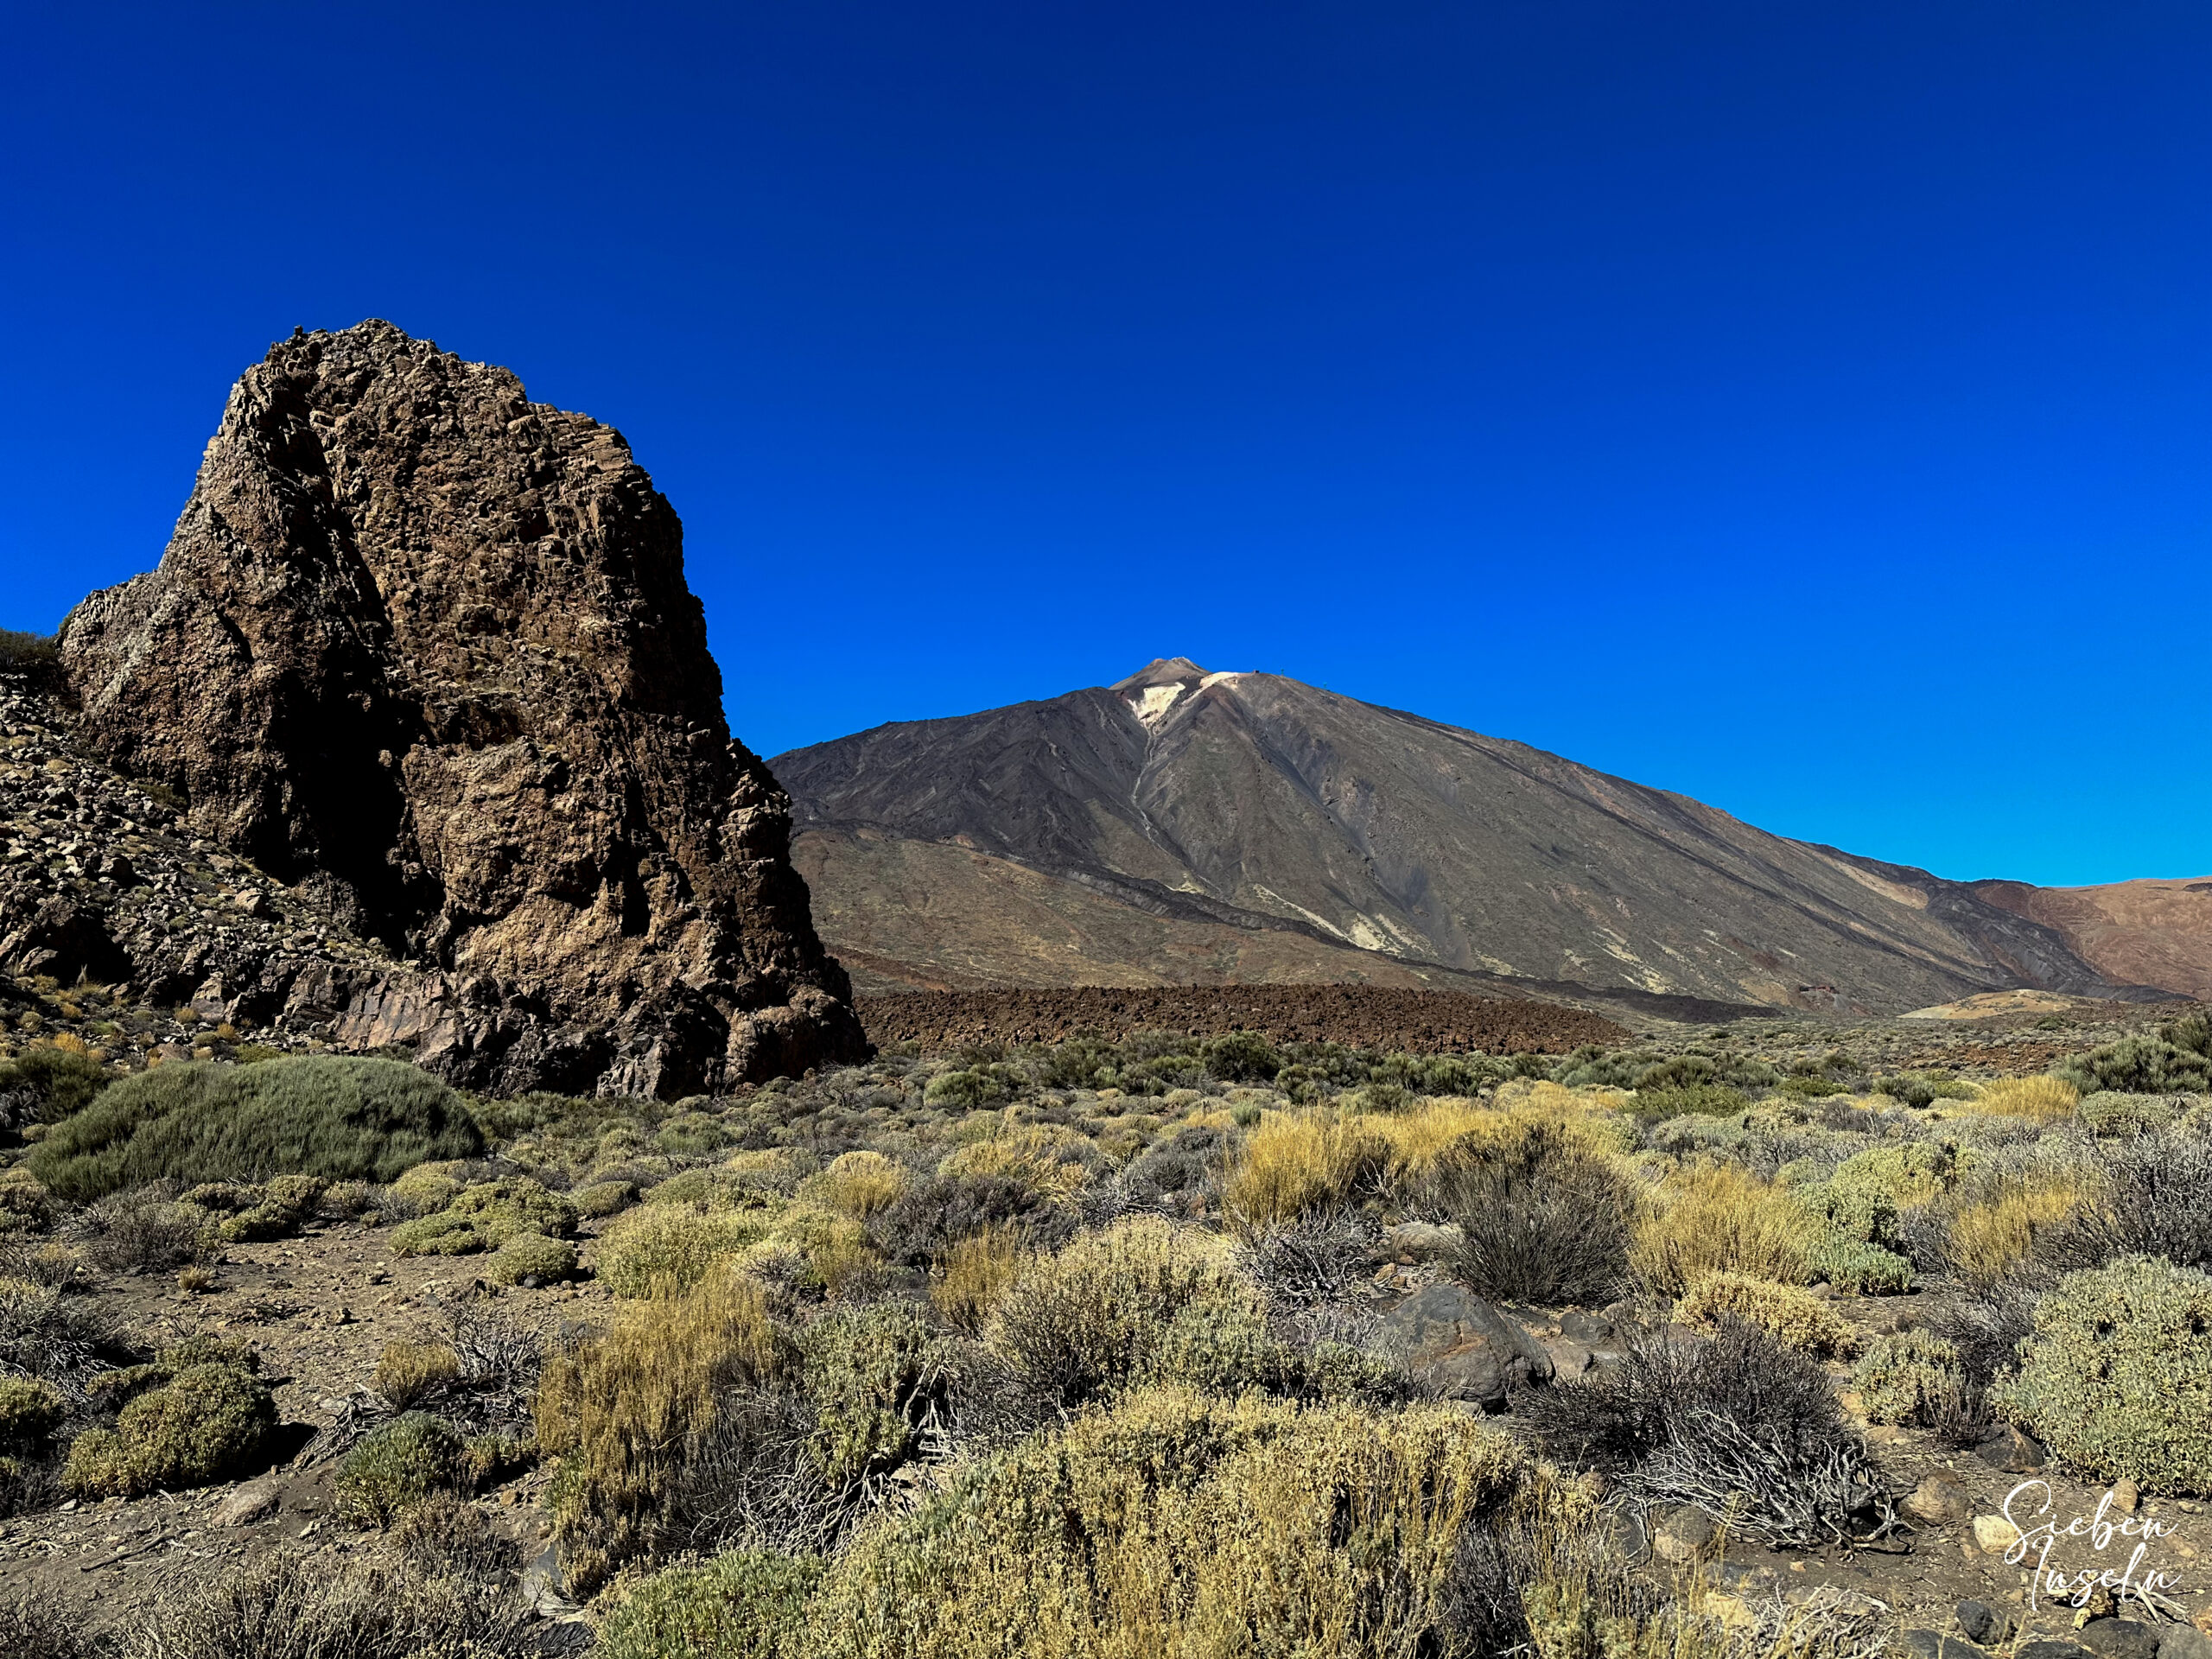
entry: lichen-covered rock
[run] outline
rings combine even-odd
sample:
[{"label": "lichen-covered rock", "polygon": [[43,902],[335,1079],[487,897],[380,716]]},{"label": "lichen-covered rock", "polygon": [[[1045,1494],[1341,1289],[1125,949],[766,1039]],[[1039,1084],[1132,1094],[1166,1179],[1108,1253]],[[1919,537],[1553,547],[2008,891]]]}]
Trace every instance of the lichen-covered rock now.
[{"label": "lichen-covered rock", "polygon": [[[505,1091],[539,1086],[680,1096],[859,1055],[865,1047],[842,969],[823,951],[788,853],[789,801],[760,760],[728,736],[700,607],[683,581],[680,522],[613,430],[528,400],[516,378],[372,321],[337,334],[296,334],[239,380],[159,569],[86,600],[67,622],[60,656],[88,743],[111,764],[181,796],[193,826],[419,966],[308,991],[334,1011],[332,1039],[353,1046],[412,1043],[423,1063],[457,1083]],[[103,948],[71,918],[35,912],[19,925],[28,949],[85,956]]]}]

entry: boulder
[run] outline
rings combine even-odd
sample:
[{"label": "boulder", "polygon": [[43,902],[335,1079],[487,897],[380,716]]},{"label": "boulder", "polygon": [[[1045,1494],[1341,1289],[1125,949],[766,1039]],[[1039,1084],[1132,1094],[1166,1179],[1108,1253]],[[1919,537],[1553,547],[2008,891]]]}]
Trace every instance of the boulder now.
[{"label": "boulder", "polygon": [[221,1500],[209,1516],[209,1524],[219,1527],[248,1526],[276,1514],[282,1504],[279,1491],[274,1479],[263,1478],[239,1484]]},{"label": "boulder", "polygon": [[2040,1470],[2044,1465],[2045,1453],[2040,1444],[2016,1427],[2005,1424],[1984,1439],[1974,1449],[1976,1458],[2005,1472],[2027,1473]]},{"label": "boulder", "polygon": [[1384,1318],[1385,1332],[1394,1340],[1408,1368],[1447,1397],[1476,1402],[1491,1411],[1504,1408],[1510,1387],[1551,1382],[1554,1368],[1542,1344],[1525,1330],[1482,1299],[1456,1284],[1436,1284],[1416,1292]]},{"label": "boulder", "polygon": [[1985,1645],[2002,1640],[2011,1629],[2008,1615],[1982,1601],[1970,1599],[1961,1602],[1955,1611],[1962,1632],[1973,1642]]},{"label": "boulder", "polygon": [[1904,1650],[1920,1659],[1986,1659],[1986,1650],[1974,1643],[1925,1629],[1905,1630],[1901,1639]]},{"label": "boulder", "polygon": [[[60,667],[81,711],[80,738],[110,765],[181,797],[191,830],[212,838],[410,965],[383,972],[299,970],[219,988],[256,1023],[318,1011],[340,1046],[412,1045],[421,1063],[460,1084],[505,1092],[535,1087],[683,1096],[865,1054],[846,976],[815,936],[807,891],[789,860],[789,800],[763,762],[728,733],[701,607],[684,581],[680,522],[613,430],[526,398],[517,378],[372,321],[339,333],[296,333],[238,381],[159,569],[85,600],[67,621]],[[14,949],[62,950],[63,924],[35,918]]]},{"label": "boulder", "polygon": [[1929,1524],[1945,1524],[1964,1520],[1971,1510],[1965,1487],[1956,1476],[1947,1471],[1936,1471],[1925,1477],[1900,1505],[1910,1517]]},{"label": "boulder", "polygon": [[2158,1652],[2159,1659],[2212,1659],[2212,1636],[2202,1630],[2187,1626],[2174,1626],[2163,1630]]},{"label": "boulder", "polygon": [[1685,1565],[1713,1552],[1719,1535],[1718,1524],[1709,1514],[1694,1505],[1684,1505],[1669,1513],[1651,1533],[1652,1551],[1662,1560],[1675,1565]]},{"label": "boulder", "polygon": [[2139,1622],[2115,1618],[2092,1619],[2079,1630],[2076,1638],[2080,1645],[2105,1659],[2160,1659],[2160,1633],[2157,1628]]}]

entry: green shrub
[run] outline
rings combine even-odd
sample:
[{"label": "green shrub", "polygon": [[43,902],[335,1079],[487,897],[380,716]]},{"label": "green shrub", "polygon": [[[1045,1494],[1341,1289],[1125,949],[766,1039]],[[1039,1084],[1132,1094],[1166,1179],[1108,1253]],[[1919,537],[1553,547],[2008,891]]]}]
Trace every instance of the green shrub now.
[{"label": "green shrub", "polygon": [[525,1279],[534,1279],[542,1284],[574,1277],[578,1267],[577,1251],[572,1243],[534,1232],[522,1232],[509,1236],[489,1258],[485,1267],[485,1276],[493,1283],[515,1286]]},{"label": "green shrub", "polygon": [[638,1188],[634,1181],[611,1179],[592,1183],[569,1194],[581,1216],[596,1220],[611,1217],[627,1208],[638,1199]]},{"label": "green shrub", "polygon": [[205,1485],[242,1470],[262,1449],[276,1427],[276,1414],[269,1389],[257,1377],[233,1364],[202,1363],[181,1370],[172,1379],[124,1404],[115,1428],[86,1430],[71,1445],[63,1484],[77,1497],[137,1497],[149,1491]]},{"label": "green shrub", "polygon": [[292,1236],[314,1215],[330,1184],[323,1177],[307,1175],[281,1175],[260,1185],[245,1185],[233,1183],[207,1183],[186,1192],[181,1202],[211,1211],[229,1212],[213,1229],[216,1236],[224,1243],[263,1242]]},{"label": "green shrub", "polygon": [[925,1091],[925,1099],[929,1104],[955,1110],[976,1109],[1007,1098],[1018,1087],[1019,1080],[1001,1065],[944,1071],[931,1080]]},{"label": "green shrub", "polygon": [[2018,1372],[1993,1384],[1989,1397],[1996,1409],[2034,1432],[2068,1470],[2103,1483],[2129,1477],[2147,1491],[2163,1493],[2212,1494],[2212,1276],[2155,1257],[2133,1256],[2067,1275],[2037,1306]]},{"label": "green shrub", "polygon": [[680,1290],[700,1283],[715,1261],[742,1252],[764,1240],[780,1212],[780,1205],[765,1205],[747,1210],[704,1213],[682,1205],[647,1203],[619,1217],[600,1238],[595,1255],[598,1281],[618,1297],[641,1298],[652,1294],[658,1281]]},{"label": "green shrub", "polygon": [[58,639],[22,631],[0,629],[0,673],[23,675],[44,675],[58,660]]},{"label": "green shrub", "polygon": [[2160,1036],[2131,1035],[2051,1066],[2051,1074],[2073,1084],[2084,1097],[2101,1092],[2162,1095],[2212,1091],[2212,1059],[2199,1046],[2185,1046],[2172,1039],[2178,1036],[2196,1042],[2196,1024],[2174,1021],[2163,1028]]},{"label": "green shrub", "polygon": [[1148,1217],[1124,1221],[1103,1232],[1080,1235],[1054,1255],[1027,1260],[990,1321],[986,1341],[1003,1353],[1025,1382],[1071,1406],[1140,1378],[1155,1363],[1171,1326],[1188,1306],[1218,1322],[1251,1322],[1265,1312],[1260,1292],[1234,1267],[1232,1247],[1222,1237]]},{"label": "green shrub", "polygon": [[604,1659],[799,1659],[816,1651],[807,1616],[808,1601],[822,1577],[823,1564],[813,1557],[793,1558],[763,1550],[742,1550],[722,1555],[703,1565],[671,1567],[639,1582],[607,1615],[595,1650]]},{"label": "green shrub", "polygon": [[1851,1387],[1861,1395],[1866,1417],[1874,1423],[1928,1425],[1962,1396],[1966,1381],[1957,1350],[1949,1341],[1923,1332],[1913,1331],[1871,1338],[1852,1374]]},{"label": "green shrub", "polygon": [[10,1059],[0,1060],[0,1094],[29,1093],[35,1102],[35,1122],[54,1123],[87,1107],[100,1091],[117,1080],[105,1066],[82,1052],[50,1044],[34,1043]]},{"label": "green shrub", "polygon": [[389,1208],[404,1216],[420,1218],[445,1210],[464,1191],[464,1183],[452,1173],[457,1166],[449,1162],[430,1162],[409,1170],[391,1184],[386,1197]]},{"label": "green shrub", "polygon": [[947,1389],[948,1345],[918,1310],[907,1305],[887,1302],[830,1311],[800,1335],[806,1389],[817,1405],[820,1422],[808,1446],[812,1462],[826,1483],[842,1488],[889,1471],[906,1461],[917,1450],[918,1430],[932,1407],[943,1402]]},{"label": "green shrub", "polygon": [[468,1484],[469,1442],[452,1424],[429,1413],[410,1410],[374,1431],[354,1446],[340,1463],[334,1487],[335,1509],[341,1520],[359,1527],[386,1527],[404,1510],[436,1492],[463,1491]]},{"label": "green shrub", "polygon": [[1848,1352],[1855,1339],[1852,1327],[1832,1307],[1806,1289],[1724,1270],[1704,1274],[1692,1282],[1674,1308],[1674,1320],[1689,1328],[1713,1331],[1729,1319],[1751,1324],[1794,1351],[1823,1357]]},{"label": "green shrub", "polygon": [[1815,1243],[1808,1258],[1810,1270],[1840,1291],[1857,1295],[1900,1295],[1910,1289],[1915,1271],[1909,1258],[1878,1245],[1860,1242],[1832,1231]]},{"label": "green shrub", "polygon": [[244,1067],[207,1063],[169,1064],[112,1084],[86,1109],[56,1125],[29,1160],[34,1173],[59,1196],[79,1203],[154,1180],[263,1182],[283,1173],[385,1182],[426,1159],[466,1156],[480,1150],[480,1138],[454,1091],[417,1068],[391,1060],[317,1056],[292,1058]]},{"label": "green shrub", "polygon": [[47,1437],[66,1415],[67,1404],[58,1391],[43,1380],[30,1377],[0,1376],[0,1449],[20,1450]]},{"label": "green shrub", "polygon": [[402,1224],[392,1232],[391,1247],[397,1255],[463,1255],[498,1249],[520,1234],[533,1233],[552,1239],[573,1234],[578,1219],[575,1205],[564,1195],[551,1192],[528,1177],[509,1177],[467,1187],[442,1211]]},{"label": "green shrub", "polygon": [[1726,1117],[1741,1113],[1749,1108],[1747,1096],[1730,1086],[1708,1084],[1683,1084],[1637,1088],[1629,1109],[1637,1117],[1661,1122],[1682,1116]]},{"label": "green shrub", "polygon": [[2087,1096],[2081,1101],[2077,1110],[2082,1122],[2095,1135],[2101,1136],[2129,1135],[2171,1126],[2181,1117],[2181,1103],[2167,1096],[2106,1090]]},{"label": "green shrub", "polygon": [[41,1232],[52,1224],[56,1211],[50,1192],[24,1168],[16,1165],[0,1171],[0,1236]]}]

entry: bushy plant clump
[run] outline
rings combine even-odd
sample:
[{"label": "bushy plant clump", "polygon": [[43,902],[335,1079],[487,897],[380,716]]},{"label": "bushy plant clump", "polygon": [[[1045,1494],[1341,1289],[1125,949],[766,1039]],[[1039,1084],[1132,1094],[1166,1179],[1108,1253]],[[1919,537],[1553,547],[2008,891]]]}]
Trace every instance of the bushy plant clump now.
[{"label": "bushy plant clump", "polygon": [[1988,1395],[1993,1408],[2034,1433],[2069,1470],[2104,1483],[2130,1478],[2144,1490],[2161,1493],[2212,1494],[2212,1276],[2156,1257],[2132,1256],[2067,1275],[2034,1306],[2033,1328],[2015,1374],[1999,1378]]},{"label": "bushy plant clump", "polygon": [[466,1187],[442,1211],[404,1224],[394,1230],[391,1243],[397,1255],[464,1255],[499,1249],[521,1234],[555,1239],[572,1235],[579,1220],[575,1205],[564,1195],[550,1191],[536,1180],[517,1175]]},{"label": "bushy plant clump", "polygon": [[1821,1237],[1821,1223],[1789,1192],[1732,1165],[1681,1170],[1669,1181],[1660,1208],[1640,1223],[1629,1251],[1631,1268],[1654,1293],[1679,1297],[1698,1279],[1712,1272],[1729,1272],[1787,1284],[1803,1284],[1810,1276],[1812,1255]]},{"label": "bushy plant clump", "polygon": [[1640,1195],[1612,1163],[1554,1125],[1538,1122],[1520,1135],[1492,1144],[1474,1143],[1447,1166],[1440,1181],[1442,1210],[1462,1229],[1462,1242],[1452,1264],[1455,1277],[1478,1293],[1494,1299],[1542,1305],[1579,1302],[1601,1305],[1617,1295],[1627,1276],[1628,1248]]},{"label": "bushy plant clump", "polygon": [[101,1090],[116,1080],[112,1072],[79,1046],[73,1047],[48,1042],[29,1044],[12,1058],[0,1060],[0,1097],[11,1097],[29,1103],[29,1115],[16,1113],[13,1125],[0,1122],[0,1127],[22,1127],[24,1122],[55,1123],[86,1108]]},{"label": "bushy plant clump", "polygon": [[1030,1258],[1001,1300],[987,1331],[988,1344],[1005,1356],[1026,1384],[1071,1407],[1142,1377],[1185,1308],[1198,1308],[1198,1317],[1249,1328],[1262,1318],[1265,1309],[1257,1288],[1237,1270],[1231,1247],[1222,1237],[1152,1217],[1135,1217],[1101,1232],[1081,1235],[1052,1255]]},{"label": "bushy plant clump", "polygon": [[817,1557],[790,1557],[768,1550],[747,1549],[728,1553],[702,1565],[673,1567],[639,1582],[622,1595],[604,1620],[595,1651],[607,1659],[675,1659],[678,1656],[697,1656],[699,1659],[797,1659],[817,1649],[806,1610],[824,1569]]},{"label": "bushy plant clump", "polygon": [[1966,1383],[1958,1351],[1952,1343],[1929,1332],[1910,1331],[1875,1336],[1868,1342],[1852,1374],[1851,1387],[1860,1395],[1867,1419],[1875,1423],[1926,1425],[1958,1414]]},{"label": "bushy plant clump", "polygon": [[1674,1308],[1675,1321],[1691,1329],[1713,1332],[1732,1319],[1751,1324],[1794,1351],[1823,1357],[1847,1352],[1855,1345],[1853,1327],[1827,1304],[1804,1288],[1728,1272],[1709,1272],[1693,1281]]},{"label": "bushy plant clump", "polygon": [[2105,1092],[2166,1096],[2212,1091],[2212,1020],[2201,1014],[2164,1024],[2155,1035],[2131,1035],[2052,1066],[2051,1075],[2072,1085],[2082,1096]]},{"label": "bushy plant clump", "polygon": [[334,1486],[335,1507],[340,1518],[358,1527],[389,1526],[404,1510],[436,1492],[464,1491],[468,1484],[469,1449],[467,1438],[451,1424],[429,1413],[410,1410],[359,1440],[340,1462]]},{"label": "bushy plant clump", "polygon": [[416,1067],[390,1060],[315,1056],[282,1058],[247,1066],[193,1063],[167,1065],[113,1083],[85,1110],[58,1124],[30,1156],[32,1172],[56,1194],[79,1203],[145,1182],[260,1182],[284,1173],[386,1183],[427,1159],[467,1157],[480,1149],[480,1137],[454,1091]]},{"label": "bushy plant clump", "polygon": [[157,1490],[178,1490],[207,1484],[243,1470],[260,1452],[277,1423],[274,1403],[267,1385],[242,1365],[212,1363],[191,1365],[124,1404],[115,1428],[87,1429],[72,1443],[63,1482],[78,1497],[136,1497]]}]

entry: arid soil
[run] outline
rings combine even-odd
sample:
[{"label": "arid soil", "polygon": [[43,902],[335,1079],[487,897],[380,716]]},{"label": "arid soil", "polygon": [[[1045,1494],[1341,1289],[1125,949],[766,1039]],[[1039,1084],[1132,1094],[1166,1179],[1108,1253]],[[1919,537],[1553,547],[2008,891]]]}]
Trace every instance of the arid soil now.
[{"label": "arid soil", "polygon": [[1263,986],[1078,989],[906,994],[861,998],[857,1006],[871,1040],[880,1046],[912,1042],[928,1052],[970,1044],[1053,1042],[1078,1033],[1094,1032],[1116,1039],[1147,1029],[1194,1036],[1249,1029],[1279,1042],[1335,1042],[1355,1047],[1421,1052],[1564,1053],[1585,1043],[1611,1045],[1630,1041],[1630,1033],[1611,1021],[1585,1010],[1455,993],[1353,986]]}]

